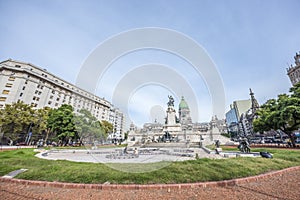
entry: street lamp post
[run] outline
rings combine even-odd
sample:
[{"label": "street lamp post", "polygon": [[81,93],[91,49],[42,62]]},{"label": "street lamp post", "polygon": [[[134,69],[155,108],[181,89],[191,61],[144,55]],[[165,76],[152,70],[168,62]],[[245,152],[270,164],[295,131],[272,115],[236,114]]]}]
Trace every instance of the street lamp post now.
[{"label": "street lamp post", "polygon": [[1,141],[1,152],[2,150],[3,143],[4,133],[2,133],[2,127],[0,127]]},{"label": "street lamp post", "polygon": [[28,145],[30,141],[32,135],[32,131],[31,130],[33,125],[34,127],[34,123],[32,122],[31,122],[28,129],[27,134],[27,136],[25,140],[25,144]]}]

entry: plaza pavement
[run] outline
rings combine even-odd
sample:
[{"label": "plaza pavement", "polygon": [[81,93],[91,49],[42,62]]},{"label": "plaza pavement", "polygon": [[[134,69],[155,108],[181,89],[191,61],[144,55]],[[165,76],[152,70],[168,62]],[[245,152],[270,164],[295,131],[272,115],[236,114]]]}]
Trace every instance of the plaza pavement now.
[{"label": "plaza pavement", "polygon": [[[163,161],[181,161],[195,159],[196,152],[199,158],[222,158],[221,156],[214,154],[209,154],[202,149],[198,148],[188,149],[193,151],[193,153],[176,152],[171,152],[171,154],[163,153],[157,153],[157,151],[153,151],[153,154],[141,154],[137,157],[133,156],[133,153],[129,154],[124,154],[124,156],[114,156],[117,158],[108,158],[107,156],[116,154],[118,152],[122,152],[125,148],[101,148],[93,150],[91,149],[71,150],[53,150],[43,151],[36,155],[38,157],[43,159],[56,160],[68,160],[78,162],[106,163],[151,163]],[[160,152],[165,152],[170,151],[170,149],[160,148]],[[187,156],[181,156],[185,154]]]}]

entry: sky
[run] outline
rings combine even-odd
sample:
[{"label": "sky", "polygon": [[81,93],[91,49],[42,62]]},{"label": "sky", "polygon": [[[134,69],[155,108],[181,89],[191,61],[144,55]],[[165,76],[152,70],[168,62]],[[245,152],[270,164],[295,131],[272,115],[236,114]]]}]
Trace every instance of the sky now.
[{"label": "sky", "polygon": [[[249,89],[251,87],[260,105],[270,98],[276,98],[278,94],[287,93],[291,85],[286,70],[289,65],[294,64],[294,55],[300,51],[300,0],[212,0],[154,0],[150,1],[132,0],[36,0],[0,0],[0,60],[12,59],[27,62],[39,66],[71,83],[75,84],[84,64],[91,54],[107,40],[127,31],[149,27],[154,27],[177,32],[190,38],[200,46],[205,51],[205,55],[211,59],[220,77],[225,97],[224,110],[228,111],[231,103],[235,100],[249,99]],[[213,107],[213,98],[222,98],[222,93],[212,94],[211,87],[208,83],[210,78],[196,71],[191,64],[179,56],[166,51],[145,48],[131,52],[116,59],[107,67],[105,73],[94,82],[97,86],[93,93],[110,101],[127,115],[127,123],[132,122],[139,126],[146,122],[152,122],[156,120],[163,122],[169,94],[175,97],[175,109],[177,109],[181,96],[185,96],[185,100],[189,103],[193,120],[202,122],[209,121],[214,114]],[[154,80],[156,75],[147,71],[137,72],[144,65],[151,66],[149,70],[159,66],[162,70],[157,72],[157,76],[165,80],[179,81],[175,87],[168,85],[174,83],[160,83]],[[133,84],[128,97],[123,99],[116,97],[124,91],[125,86]],[[148,82],[135,82],[135,79],[148,80]],[[118,50],[119,46],[115,44],[111,49]],[[191,107],[191,102],[197,103]],[[189,86],[182,86],[185,82]],[[133,73],[139,73],[132,77]]]}]

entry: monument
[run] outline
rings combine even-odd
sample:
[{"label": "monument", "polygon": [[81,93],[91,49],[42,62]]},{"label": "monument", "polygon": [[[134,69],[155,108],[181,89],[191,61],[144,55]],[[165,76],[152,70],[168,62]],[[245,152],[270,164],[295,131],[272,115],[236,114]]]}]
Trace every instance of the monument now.
[{"label": "monument", "polygon": [[164,127],[163,130],[166,133],[173,136],[173,137],[177,137],[180,132],[181,134],[181,124],[180,124],[178,119],[176,115],[176,111],[174,107],[174,100],[172,96],[168,96],[169,100],[168,104],[167,102],[168,107],[166,113],[167,114]]},{"label": "monument", "polygon": [[132,124],[131,124],[129,133],[127,141],[129,146],[161,147],[199,147],[214,144],[217,139],[222,144],[229,142],[229,138],[226,138],[221,135],[221,132],[226,132],[226,127],[225,120],[219,120],[215,115],[210,122],[198,123],[200,122],[193,123],[190,114],[190,110],[188,105],[183,96],[179,105],[179,117],[176,116],[176,110],[174,106],[174,98],[169,95],[168,97],[169,101],[167,103],[166,115],[164,125],[156,121],[153,123],[145,123],[143,128],[139,129]]}]

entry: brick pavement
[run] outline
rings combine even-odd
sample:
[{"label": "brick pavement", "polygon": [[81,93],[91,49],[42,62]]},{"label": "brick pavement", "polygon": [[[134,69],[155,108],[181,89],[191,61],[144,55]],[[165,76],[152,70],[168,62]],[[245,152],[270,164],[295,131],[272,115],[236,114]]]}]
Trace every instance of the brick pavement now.
[{"label": "brick pavement", "polygon": [[300,198],[300,166],[291,168],[258,176],[232,180],[228,181],[201,183],[186,184],[160,185],[111,185],[75,184],[53,183],[38,181],[30,181],[14,179],[0,179],[0,199],[88,199],[192,199],[220,199],[224,200],[231,199],[274,199],[295,200]]}]

